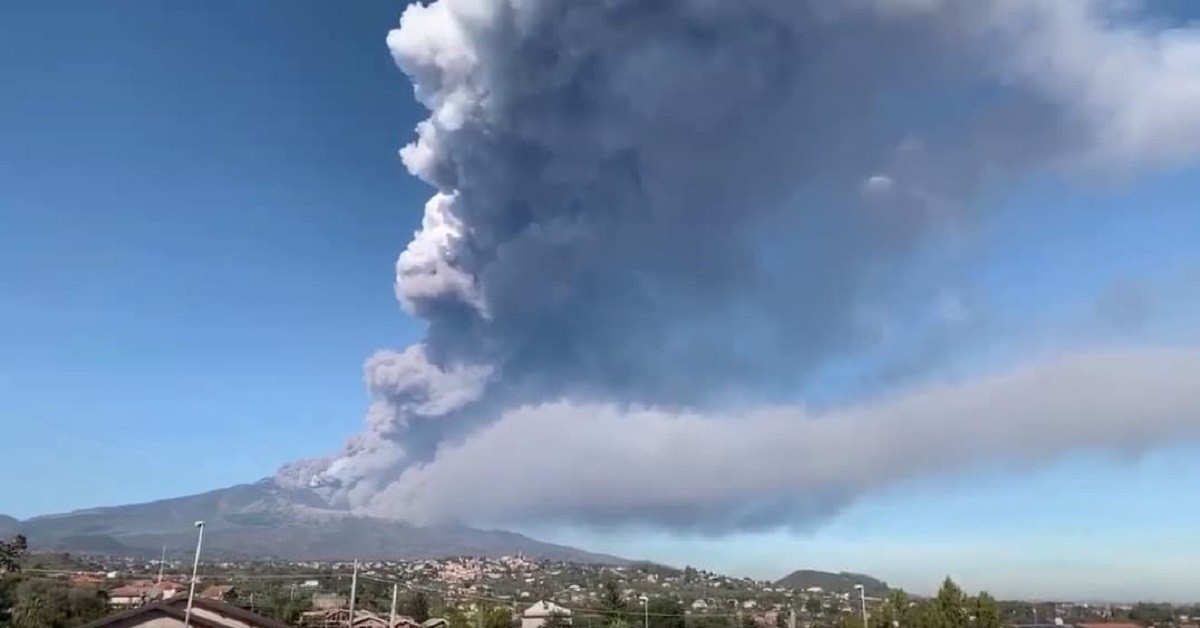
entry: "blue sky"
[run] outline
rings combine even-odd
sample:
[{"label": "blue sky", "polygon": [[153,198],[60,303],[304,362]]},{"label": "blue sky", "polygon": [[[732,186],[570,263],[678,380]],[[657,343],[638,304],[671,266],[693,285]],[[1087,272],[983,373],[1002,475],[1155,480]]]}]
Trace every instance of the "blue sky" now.
[{"label": "blue sky", "polygon": [[[399,16],[400,3],[239,2],[171,3],[130,0],[116,8],[91,2],[21,3],[0,22],[0,67],[7,90],[0,106],[0,263],[0,476],[22,478],[21,490],[0,495],[0,512],[20,517],[184,494],[267,477],[286,461],[327,453],[360,427],[367,400],[361,373],[362,361],[379,347],[405,347],[421,330],[399,311],[392,289],[395,259],[417,225],[428,188],[405,173],[396,154],[425,113],[412,102],[411,88],[389,58],[383,36]],[[1080,455],[1023,473],[999,472],[912,482],[862,501],[813,533],[746,535],[717,540],[648,533],[530,529],[544,537],[613,552],[773,578],[799,566],[866,571],[921,591],[950,571],[967,585],[1013,595],[1196,598],[1183,577],[1200,546],[1190,527],[1200,514],[1200,451],[1185,444],[1132,461]],[[981,341],[943,367],[957,377],[1011,362],[1021,355],[1098,343],[1196,344],[1200,309],[1200,176],[1189,170],[1096,189],[1038,180],[995,200],[971,263],[959,271],[964,294],[985,295],[988,324],[1005,341]],[[1151,296],[1147,319],[1131,330],[1108,330],[1095,318],[1094,305],[1110,286],[1124,282],[1144,287]],[[823,386],[831,399],[843,394],[834,368]]]},{"label": "blue sky", "polygon": [[[359,427],[366,399],[361,376],[362,360],[378,347],[407,344],[414,325],[400,314],[391,289],[395,256],[411,235],[427,190],[406,175],[396,155],[418,118],[410,88],[389,58],[382,38],[400,12],[395,3],[358,3],[350,13],[331,4],[197,3],[131,2],[118,11],[89,2],[28,3],[5,10],[3,69],[8,95],[0,106],[0,189],[0,283],[4,297],[0,304],[0,412],[11,437],[0,444],[5,475],[22,474],[31,483],[18,500],[0,504],[0,510],[25,515],[188,492],[268,476],[283,460],[326,452]],[[221,448],[222,456],[201,456],[179,466],[188,443]]]}]

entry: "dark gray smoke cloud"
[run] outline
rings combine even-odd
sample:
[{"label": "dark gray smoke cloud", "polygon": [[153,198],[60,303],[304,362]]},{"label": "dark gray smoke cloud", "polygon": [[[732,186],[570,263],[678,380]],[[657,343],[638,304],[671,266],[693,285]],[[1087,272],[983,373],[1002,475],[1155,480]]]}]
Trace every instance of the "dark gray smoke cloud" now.
[{"label": "dark gray smoke cloud", "polygon": [[[936,234],[970,226],[974,196],[1034,170],[1091,173],[1188,163],[1200,148],[1200,39],[1194,30],[1157,31],[1097,0],[1046,2],[1040,0],[442,0],[409,7],[387,45],[430,113],[401,157],[410,171],[434,187],[421,228],[398,260],[396,292],[406,310],[429,324],[423,342],[400,352],[383,352],[368,361],[367,378],[374,398],[367,429],[332,460],[295,466],[280,477],[309,479],[339,505],[419,519],[424,512],[452,520],[471,510],[453,499],[438,468],[508,409],[557,399],[698,410],[780,388],[801,389],[812,372],[871,343],[869,315],[909,296],[876,289],[903,274],[906,257]],[[782,474],[738,525],[776,523],[785,512],[828,512],[869,482],[809,482]],[[730,503],[696,494],[696,502],[667,501],[659,512],[633,507],[640,518],[675,525],[730,509]],[[469,483],[467,472],[456,466],[450,478]],[[582,519],[605,513],[573,510]],[[832,455],[814,447],[807,456]]]}]

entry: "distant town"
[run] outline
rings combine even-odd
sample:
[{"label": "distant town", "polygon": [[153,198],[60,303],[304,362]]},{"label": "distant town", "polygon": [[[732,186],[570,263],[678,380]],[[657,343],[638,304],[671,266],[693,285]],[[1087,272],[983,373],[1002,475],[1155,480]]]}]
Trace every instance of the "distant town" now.
[{"label": "distant town", "polygon": [[[948,579],[935,598],[909,596],[868,575],[800,570],[777,582],[737,578],[688,567],[681,569],[651,564],[595,565],[538,560],[521,556],[402,561],[288,562],[252,560],[199,563],[194,594],[191,590],[191,561],[55,554],[26,554],[17,561],[11,557],[0,582],[0,626],[38,628],[161,625],[172,616],[203,628],[303,627],[310,628],[757,628],[864,628],[923,628],[1048,628],[1059,626],[1086,628],[1200,628],[1200,606],[1007,601],[961,591]],[[57,610],[41,618],[34,612],[54,601]],[[195,608],[184,608],[190,593]]]}]

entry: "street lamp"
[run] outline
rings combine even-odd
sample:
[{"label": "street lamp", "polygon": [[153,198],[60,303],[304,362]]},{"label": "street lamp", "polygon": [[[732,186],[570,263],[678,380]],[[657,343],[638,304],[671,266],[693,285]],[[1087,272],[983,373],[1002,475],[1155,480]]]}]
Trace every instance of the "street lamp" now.
[{"label": "street lamp", "polygon": [[643,607],[644,619],[644,628],[648,628],[648,597],[645,595],[640,595],[639,599]]},{"label": "street lamp", "polygon": [[860,592],[861,610],[863,628],[867,628],[867,614],[865,596],[865,587],[861,584],[857,584],[853,587]]},{"label": "street lamp", "polygon": [[185,612],[185,619],[184,628],[190,628],[190,619],[193,603],[197,578],[198,566],[202,545],[204,525],[204,521],[196,521],[194,525],[198,530],[198,536],[189,591],[189,595]]}]

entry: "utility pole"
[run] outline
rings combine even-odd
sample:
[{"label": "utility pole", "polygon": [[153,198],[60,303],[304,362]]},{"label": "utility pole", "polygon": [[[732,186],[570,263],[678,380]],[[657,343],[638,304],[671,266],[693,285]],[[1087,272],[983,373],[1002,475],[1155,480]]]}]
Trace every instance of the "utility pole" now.
[{"label": "utility pole", "polygon": [[166,545],[163,545],[162,552],[160,560],[158,573],[157,580],[156,584],[161,585],[163,577],[164,566],[165,562],[165,557]]},{"label": "utility pole", "polygon": [[352,626],[354,621],[354,616],[356,597],[358,566],[357,558],[354,562],[352,576],[352,583],[349,604],[349,621],[348,626]]},{"label": "utility pole", "polygon": [[390,611],[389,628],[394,628],[396,623],[397,606],[398,598],[398,583],[393,583],[393,591],[391,600]]},{"label": "utility pole", "polygon": [[203,534],[205,523],[204,521],[197,521],[194,525],[198,530],[198,535],[195,553],[189,592],[185,614],[184,628],[190,628],[190,620],[195,594],[199,561],[202,547]]},{"label": "utility pole", "polygon": [[796,628],[796,613],[795,604],[793,600],[790,610],[788,624],[788,628]]},{"label": "utility pole", "polygon": [[861,584],[856,584],[855,587],[860,594],[862,624],[863,628],[867,628],[867,612],[865,596],[865,586]]}]

